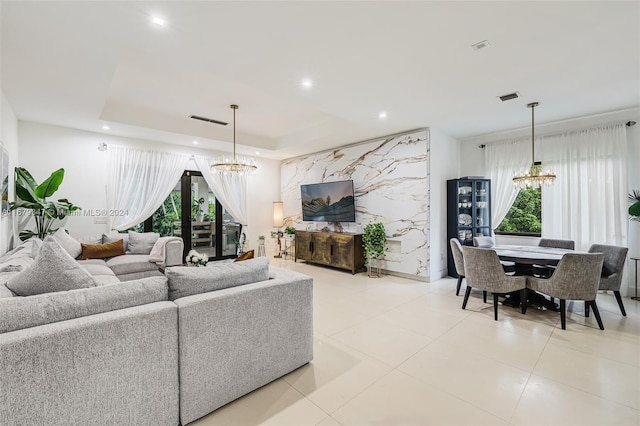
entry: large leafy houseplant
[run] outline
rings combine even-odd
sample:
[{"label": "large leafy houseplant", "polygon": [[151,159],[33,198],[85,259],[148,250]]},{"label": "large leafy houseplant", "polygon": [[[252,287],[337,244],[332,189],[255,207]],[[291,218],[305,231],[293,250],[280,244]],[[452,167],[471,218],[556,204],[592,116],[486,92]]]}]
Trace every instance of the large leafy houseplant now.
[{"label": "large leafy houseplant", "polygon": [[635,190],[629,195],[629,199],[630,205],[628,209],[628,212],[630,216],[631,220],[640,221],[640,191]]},{"label": "large leafy houseplant", "polygon": [[62,182],[64,177],[64,169],[61,168],[55,171],[46,179],[42,183],[38,184],[29,172],[24,168],[16,167],[15,172],[15,193],[18,200],[9,204],[10,211],[21,209],[31,210],[35,220],[36,226],[36,231],[24,230],[19,233],[19,237],[23,241],[33,236],[43,238],[47,235],[56,231],[58,229],[51,229],[54,221],[63,219],[72,212],[81,208],[71,203],[66,199],[59,199],[55,201],[48,200],[58,189]]}]

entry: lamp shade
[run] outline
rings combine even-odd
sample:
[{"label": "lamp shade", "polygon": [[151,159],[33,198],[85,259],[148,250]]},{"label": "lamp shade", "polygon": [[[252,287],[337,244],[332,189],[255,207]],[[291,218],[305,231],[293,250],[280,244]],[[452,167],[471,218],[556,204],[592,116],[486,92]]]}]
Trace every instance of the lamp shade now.
[{"label": "lamp shade", "polygon": [[284,213],[283,202],[281,201],[275,201],[277,202],[273,202],[273,226],[276,227],[282,227],[284,224]]}]

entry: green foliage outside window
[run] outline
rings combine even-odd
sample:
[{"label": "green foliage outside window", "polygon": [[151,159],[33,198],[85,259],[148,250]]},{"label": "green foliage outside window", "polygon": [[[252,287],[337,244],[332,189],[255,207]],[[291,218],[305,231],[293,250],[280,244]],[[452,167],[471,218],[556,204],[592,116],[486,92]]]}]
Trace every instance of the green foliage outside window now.
[{"label": "green foliage outside window", "polygon": [[181,220],[180,216],[181,208],[181,193],[178,191],[173,191],[158,209],[153,213],[152,220],[153,225],[152,230],[162,236],[173,236],[175,230],[179,230],[181,227],[174,227],[174,222],[178,222]]},{"label": "green foliage outside window", "polygon": [[513,204],[505,218],[495,231],[501,232],[514,233],[528,233],[541,234],[541,192],[540,188],[528,188],[520,190]]}]

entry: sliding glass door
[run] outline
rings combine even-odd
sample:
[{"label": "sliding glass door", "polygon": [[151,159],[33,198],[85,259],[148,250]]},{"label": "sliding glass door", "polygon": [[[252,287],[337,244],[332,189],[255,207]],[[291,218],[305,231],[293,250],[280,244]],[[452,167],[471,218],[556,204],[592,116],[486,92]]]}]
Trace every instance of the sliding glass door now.
[{"label": "sliding glass door", "polygon": [[185,245],[184,256],[192,249],[202,254],[208,255],[210,260],[237,257],[238,247],[243,241],[242,227],[221,205],[210,190],[200,172],[194,171],[185,171],[180,181],[163,204],[145,224],[145,231],[159,232],[161,236],[182,236]]}]

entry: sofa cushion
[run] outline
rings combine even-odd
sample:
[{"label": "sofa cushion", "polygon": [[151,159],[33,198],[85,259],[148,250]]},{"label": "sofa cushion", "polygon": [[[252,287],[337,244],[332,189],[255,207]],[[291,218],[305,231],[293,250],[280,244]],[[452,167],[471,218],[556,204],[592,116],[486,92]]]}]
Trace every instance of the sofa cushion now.
[{"label": "sofa cushion", "polygon": [[96,234],[96,235],[77,237],[75,237],[78,242],[82,244],[82,243],[87,244],[102,244],[103,242],[102,238],[102,234]]},{"label": "sofa cushion", "polygon": [[106,261],[107,266],[117,275],[120,275],[138,272],[153,271],[158,270],[158,267],[155,263],[149,262],[149,255],[139,254],[128,254],[112,258]]},{"label": "sofa cushion", "polygon": [[82,252],[81,243],[68,234],[65,229],[61,226],[52,236],[56,241],[62,247],[70,254],[73,259],[77,258]]},{"label": "sofa cushion", "polygon": [[223,264],[215,264],[205,267],[189,267],[183,266],[169,267],[165,271],[169,284],[169,300],[175,300],[187,296],[267,280],[269,273],[269,261],[265,256],[240,262]]},{"label": "sofa cushion", "polygon": [[120,233],[117,231],[111,231],[110,233],[106,234],[102,234],[102,239],[101,243],[108,243],[120,240],[122,239],[125,252],[129,251],[128,250],[128,245],[129,237],[128,233]]},{"label": "sofa cushion", "polygon": [[124,255],[125,253],[123,244],[123,240],[118,240],[113,242],[100,244],[81,244],[82,248],[82,260],[91,259],[101,259]]},{"label": "sofa cushion", "polygon": [[6,284],[0,284],[0,299],[3,298],[8,298],[15,297],[15,294],[4,285]]},{"label": "sofa cushion", "polygon": [[45,239],[33,264],[8,280],[6,286],[18,295],[25,296],[83,288],[94,287],[98,284],[86,270],[80,267],[67,251],[62,248],[53,236],[49,236]]},{"label": "sofa cushion", "polygon": [[153,277],[131,282],[111,284],[98,287],[24,297],[17,297],[0,299],[0,333],[42,325],[71,319],[161,301],[167,301],[167,281],[165,277]]},{"label": "sofa cushion", "polygon": [[106,275],[115,277],[115,273],[104,263],[102,265],[98,264],[86,263],[82,263],[78,262],[80,266],[89,272],[93,276],[95,277],[99,275]]},{"label": "sofa cushion", "polygon": [[128,251],[133,254],[150,254],[153,247],[159,238],[159,234],[151,232],[147,233],[140,233],[132,231],[128,231],[129,238],[128,247]]}]

